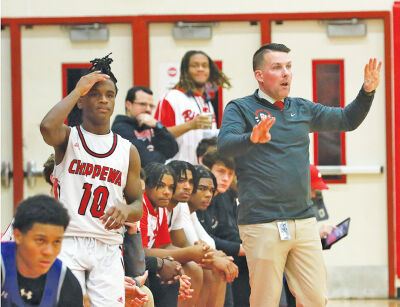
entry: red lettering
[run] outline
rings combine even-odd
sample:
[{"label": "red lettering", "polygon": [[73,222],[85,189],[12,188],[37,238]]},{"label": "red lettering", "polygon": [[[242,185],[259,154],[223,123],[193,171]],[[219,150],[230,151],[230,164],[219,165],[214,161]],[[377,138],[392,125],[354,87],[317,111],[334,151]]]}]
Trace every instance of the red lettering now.
[{"label": "red lettering", "polygon": [[115,180],[114,184],[119,185],[117,186],[121,186],[121,173],[122,172],[118,171],[118,174],[116,179]]},{"label": "red lettering", "polygon": [[120,171],[110,168],[109,171],[107,181],[110,182],[115,183],[115,180],[119,172]]},{"label": "red lettering", "polygon": [[75,159],[73,161],[72,159],[70,166],[68,170],[69,173],[74,174],[75,172],[74,168],[73,170],[73,165],[79,162]]},{"label": "red lettering", "polygon": [[91,175],[91,174],[93,170],[93,165],[91,163],[87,163],[86,165],[86,169],[85,174],[86,176]]},{"label": "red lettering", "polygon": [[105,167],[105,165],[102,169],[100,176],[100,180],[106,180],[106,176],[108,172],[109,168],[110,167]]},{"label": "red lettering", "polygon": [[97,165],[96,166],[95,164],[93,173],[92,178],[98,177],[101,171],[101,166]]},{"label": "red lettering", "polygon": [[184,122],[186,122],[194,119],[195,117],[194,111],[193,113],[191,110],[184,110],[186,111],[182,112],[182,115],[184,119]]},{"label": "red lettering", "polygon": [[79,163],[82,161],[78,161],[78,164],[77,169],[75,173],[75,174],[79,174],[81,175],[85,173],[85,171],[86,163]]}]

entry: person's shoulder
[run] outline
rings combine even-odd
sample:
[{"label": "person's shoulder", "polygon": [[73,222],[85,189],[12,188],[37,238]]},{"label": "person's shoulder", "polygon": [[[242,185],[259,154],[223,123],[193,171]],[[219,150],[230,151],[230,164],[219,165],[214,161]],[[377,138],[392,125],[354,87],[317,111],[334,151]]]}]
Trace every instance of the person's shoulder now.
[{"label": "person's shoulder", "polygon": [[287,97],[286,100],[288,100],[290,104],[297,105],[302,105],[307,106],[315,103],[311,101],[301,97]]},{"label": "person's shoulder", "polygon": [[188,96],[182,90],[178,89],[171,89],[164,95],[164,99],[169,101],[170,102],[176,99],[188,99]]},{"label": "person's shoulder", "polygon": [[118,114],[115,118],[112,124],[112,128],[113,128],[117,125],[130,123],[132,120],[129,116],[120,114]]},{"label": "person's shoulder", "polygon": [[254,94],[253,94],[242,97],[236,98],[228,102],[227,106],[231,106],[232,107],[237,106],[235,107],[240,107],[247,104],[255,102],[257,102],[257,100]]},{"label": "person's shoulder", "polygon": [[130,152],[131,148],[134,147],[134,150],[137,150],[131,142],[120,135],[117,132],[113,131],[117,138],[117,144],[122,145],[125,149],[126,150]]}]

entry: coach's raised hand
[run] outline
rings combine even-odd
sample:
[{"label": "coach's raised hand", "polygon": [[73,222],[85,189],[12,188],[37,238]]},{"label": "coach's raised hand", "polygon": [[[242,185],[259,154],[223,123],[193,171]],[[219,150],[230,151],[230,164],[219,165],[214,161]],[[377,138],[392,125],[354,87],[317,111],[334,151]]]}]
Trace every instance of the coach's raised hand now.
[{"label": "coach's raised hand", "polygon": [[371,92],[375,90],[378,86],[380,81],[380,72],[382,64],[381,60],[377,66],[377,59],[372,57],[369,61],[369,63],[365,65],[364,74],[364,83],[363,87],[366,92]]}]

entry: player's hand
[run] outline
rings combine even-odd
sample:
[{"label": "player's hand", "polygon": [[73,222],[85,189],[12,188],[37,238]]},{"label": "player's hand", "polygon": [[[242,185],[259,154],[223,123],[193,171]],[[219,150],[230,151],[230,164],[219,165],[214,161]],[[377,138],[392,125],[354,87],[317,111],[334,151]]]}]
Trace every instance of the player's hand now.
[{"label": "player's hand", "polygon": [[215,257],[214,259],[213,266],[213,270],[226,282],[232,282],[237,276],[238,278],[238,267],[232,262],[225,258],[221,257]]},{"label": "player's hand", "polygon": [[210,251],[210,247],[206,244],[203,242],[195,242],[195,245],[189,247],[190,251],[191,258],[194,262],[199,263],[201,263],[208,251],[209,252]]},{"label": "player's hand", "polygon": [[152,115],[146,113],[142,113],[135,117],[136,118],[140,127],[144,125],[148,126],[149,127],[153,128],[156,126],[157,122]]},{"label": "player's hand", "polygon": [[336,227],[332,225],[326,224],[324,224],[320,226],[319,230],[319,234],[321,239],[326,238]]},{"label": "player's hand", "polygon": [[145,282],[147,279],[148,275],[148,271],[146,270],[143,275],[135,277],[135,279],[139,284],[136,285],[139,287],[143,286]]},{"label": "player's hand", "polygon": [[380,72],[382,64],[381,60],[377,66],[377,59],[375,58],[370,58],[369,63],[365,65],[364,74],[364,83],[363,87],[366,92],[371,92],[375,90],[378,86],[380,81]]},{"label": "player's hand", "polygon": [[251,133],[250,139],[252,143],[266,143],[270,141],[271,139],[271,135],[269,131],[275,121],[275,117],[271,117],[269,114],[267,117],[263,119],[255,126],[253,128],[252,135]]},{"label": "player's hand", "polygon": [[125,306],[128,307],[135,307],[144,306],[142,305],[149,301],[148,300],[147,294],[142,291],[137,285],[136,287],[134,280],[133,280],[129,277],[125,276]]},{"label": "player's hand", "polygon": [[161,284],[166,284],[164,283],[171,284],[177,282],[182,274],[182,267],[180,263],[176,261],[171,257],[167,257],[162,259],[163,263],[161,268],[158,272],[156,276],[160,278],[161,280]]},{"label": "player's hand", "polygon": [[81,77],[76,86],[75,89],[80,95],[80,96],[84,96],[88,93],[95,83],[102,81],[104,81],[110,78],[108,75],[101,73],[101,71],[95,71]]},{"label": "player's hand", "polygon": [[209,115],[200,114],[200,115],[194,118],[191,122],[191,126],[193,130],[196,129],[210,129],[212,126],[212,119],[211,121]]},{"label": "player's hand", "polygon": [[246,254],[245,250],[242,244],[240,244],[240,248],[238,254],[238,256],[245,256]]},{"label": "player's hand", "polygon": [[186,275],[182,275],[180,279],[180,286],[179,291],[178,300],[181,301],[192,298],[192,293],[193,295],[194,290],[189,287],[191,287],[190,278],[190,277]]},{"label": "player's hand", "polygon": [[138,227],[137,222],[125,222],[125,224],[124,224],[126,228],[128,234],[136,234],[138,229]]},{"label": "player's hand", "polygon": [[127,206],[123,205],[119,205],[117,206],[113,206],[108,209],[104,215],[100,217],[100,219],[104,225],[105,229],[110,230],[114,229],[118,229],[123,226],[128,217]]}]

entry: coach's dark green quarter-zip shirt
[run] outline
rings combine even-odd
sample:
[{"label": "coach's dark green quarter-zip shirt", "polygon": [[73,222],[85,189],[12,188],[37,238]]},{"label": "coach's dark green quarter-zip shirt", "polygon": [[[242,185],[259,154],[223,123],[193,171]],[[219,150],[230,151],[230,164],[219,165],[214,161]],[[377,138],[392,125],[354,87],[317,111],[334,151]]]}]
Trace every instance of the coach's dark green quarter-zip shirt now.
[{"label": "coach's dark green quarter-zip shirt", "polygon": [[[344,108],[327,107],[301,98],[288,97],[284,99],[284,106],[282,111],[271,103],[259,97],[257,89],[253,95],[231,101],[226,107],[223,117],[217,145],[221,153],[235,158],[239,192],[239,200],[238,223],[242,225],[264,223],[279,219],[299,219],[313,216],[310,197],[309,150],[309,133],[324,131],[350,131],[356,129],[366,117],[372,103],[374,92],[367,93],[362,88],[355,100]],[[268,114],[276,118],[275,124],[269,130],[272,138],[269,142],[262,144],[254,144],[249,140],[253,127]]]}]

